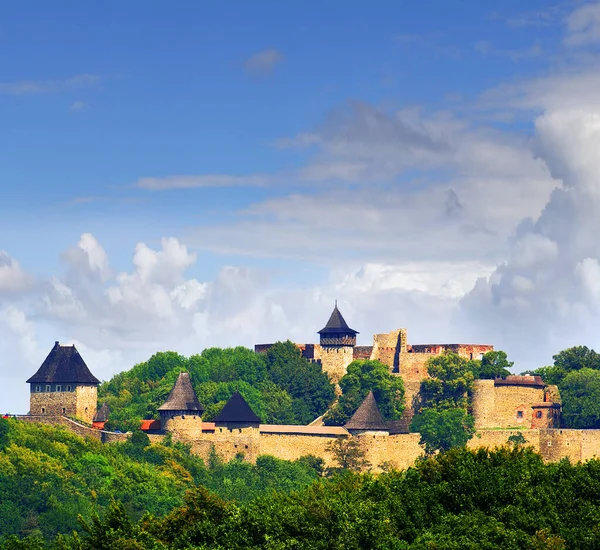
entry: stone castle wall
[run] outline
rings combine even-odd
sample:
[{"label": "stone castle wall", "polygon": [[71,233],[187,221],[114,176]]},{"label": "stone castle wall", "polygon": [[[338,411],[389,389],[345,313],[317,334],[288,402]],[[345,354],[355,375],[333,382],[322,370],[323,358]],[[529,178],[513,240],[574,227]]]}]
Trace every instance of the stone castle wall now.
[{"label": "stone castle wall", "polygon": [[354,360],[354,354],[352,346],[328,347],[319,346],[319,349],[315,347],[315,359],[320,360],[323,370],[336,385],[346,373],[348,365]]},{"label": "stone castle wall", "polygon": [[97,386],[76,386],[75,390],[76,398],[76,412],[75,417],[91,424],[92,422],[97,410]]},{"label": "stone castle wall", "polygon": [[96,386],[75,386],[72,391],[31,392],[30,397],[30,413],[34,415],[44,415],[65,416],[74,417],[83,420],[84,422],[91,423],[97,409],[97,390]]},{"label": "stone castle wall", "polygon": [[43,415],[26,415],[16,416],[19,420],[27,422],[41,423],[56,426],[64,426],[70,431],[82,437],[88,437],[99,440],[106,443],[121,441],[126,441],[130,435],[129,433],[118,433],[95,429],[60,415],[51,415],[45,414]]}]

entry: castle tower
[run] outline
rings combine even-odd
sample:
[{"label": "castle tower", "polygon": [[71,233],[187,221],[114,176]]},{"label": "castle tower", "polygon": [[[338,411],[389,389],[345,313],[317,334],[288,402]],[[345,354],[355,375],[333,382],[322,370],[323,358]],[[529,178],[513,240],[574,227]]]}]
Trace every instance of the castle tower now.
[{"label": "castle tower", "polygon": [[61,346],[57,340],[51,351],[36,373],[26,381],[30,384],[30,415],[55,415],[72,417],[91,423],[96,413],[97,405],[97,387],[100,382],[90,371],[75,346]]},{"label": "castle tower", "polygon": [[181,439],[192,440],[202,432],[202,415],[204,409],[198,400],[190,379],[189,373],[182,372],[179,375],[166,401],[158,410],[160,415],[162,431],[171,432],[176,439]]},{"label": "castle tower", "polygon": [[260,418],[256,415],[240,393],[234,392],[221,411],[214,419],[216,431],[222,432],[226,430],[239,433],[258,430],[260,422]]},{"label": "castle tower", "polygon": [[317,332],[320,336],[321,356],[322,369],[327,373],[332,381],[336,383],[346,374],[347,366],[353,361],[354,349],[358,332],[350,328],[347,324],[337,306],[337,300],[334,309],[325,327]]},{"label": "castle tower", "polygon": [[384,420],[378,407],[376,400],[372,391],[369,391],[367,396],[344,427],[349,432],[353,435],[360,435],[369,432],[378,432],[383,435],[389,435],[389,428],[387,424]]}]

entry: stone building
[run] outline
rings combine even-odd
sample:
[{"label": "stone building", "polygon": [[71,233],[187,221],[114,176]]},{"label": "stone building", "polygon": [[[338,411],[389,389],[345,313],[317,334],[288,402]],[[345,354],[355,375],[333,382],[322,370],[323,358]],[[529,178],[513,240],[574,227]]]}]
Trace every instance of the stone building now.
[{"label": "stone building", "polygon": [[556,386],[546,385],[540,376],[524,375],[512,375],[502,379],[500,378],[493,380],[476,380],[474,384],[473,399],[473,414],[475,421],[475,427],[479,429],[488,428],[540,428],[544,429],[560,427],[561,402]]},{"label": "stone building", "polygon": [[158,410],[160,417],[162,430],[167,431],[173,434],[174,439],[179,439],[188,440],[192,439],[202,432],[202,415],[204,408],[199,402],[191,383],[189,373],[183,372],[179,375],[166,401]]},{"label": "stone building", "polygon": [[70,346],[61,346],[57,340],[54,346],[38,370],[27,382],[30,386],[30,415],[65,416],[75,418],[91,424],[97,410],[97,387],[100,382],[90,371],[86,364],[74,345]]}]

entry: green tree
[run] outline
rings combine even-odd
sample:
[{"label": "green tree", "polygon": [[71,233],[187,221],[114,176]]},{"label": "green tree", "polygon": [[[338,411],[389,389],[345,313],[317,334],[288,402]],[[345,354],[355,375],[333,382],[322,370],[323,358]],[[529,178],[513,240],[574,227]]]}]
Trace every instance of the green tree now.
[{"label": "green tree", "polygon": [[600,371],[589,368],[584,368],[580,370],[569,372],[561,382],[560,389],[563,405],[563,421],[566,427],[579,429],[586,428],[600,429]]},{"label": "green tree", "polygon": [[310,362],[303,358],[300,351],[296,345],[289,341],[275,343],[264,356],[267,368],[267,375],[271,381],[284,390],[293,398],[292,409],[295,414],[295,423],[307,424],[323,414],[335,399],[335,387],[319,364]]},{"label": "green tree", "polygon": [[430,377],[422,381],[420,392],[420,408],[432,408],[440,410],[456,408],[467,409],[469,405],[469,395],[472,391],[474,378],[471,364],[468,360],[452,352],[447,352],[444,354],[430,359],[427,366],[427,371]]},{"label": "green tree", "polygon": [[509,436],[507,442],[515,446],[525,445],[527,442],[526,438],[524,437],[522,433],[517,433],[519,434],[513,434]]},{"label": "green tree", "polygon": [[370,466],[369,462],[365,459],[365,452],[358,440],[354,438],[338,438],[331,442],[327,446],[327,451],[332,454],[340,469],[354,471],[360,471]]},{"label": "green tree", "polygon": [[446,451],[453,447],[460,447],[465,446],[474,433],[474,421],[472,416],[468,414],[466,410],[458,408],[439,410],[429,408],[424,410],[413,418],[410,431],[418,432],[421,436],[420,443],[425,446],[426,454],[431,455],[438,451]]},{"label": "green tree", "polygon": [[358,360],[353,362],[348,366],[346,375],[342,377],[339,383],[342,393],[337,403],[325,415],[324,422],[328,425],[344,425],[360,405],[367,395],[369,391],[373,391],[376,400],[383,417],[388,420],[395,420],[400,419],[405,408],[404,397],[404,385],[401,377],[390,373],[389,367],[377,360]]},{"label": "green tree", "polygon": [[567,372],[570,372],[586,368],[596,370],[600,370],[600,355],[592,349],[587,348],[587,346],[576,346],[564,350],[553,356],[554,366],[559,368]]},{"label": "green tree", "polygon": [[506,353],[503,351],[498,350],[485,353],[480,361],[472,361],[472,368],[475,379],[494,379],[499,377],[503,378],[511,374],[510,370],[515,363],[508,361]]}]

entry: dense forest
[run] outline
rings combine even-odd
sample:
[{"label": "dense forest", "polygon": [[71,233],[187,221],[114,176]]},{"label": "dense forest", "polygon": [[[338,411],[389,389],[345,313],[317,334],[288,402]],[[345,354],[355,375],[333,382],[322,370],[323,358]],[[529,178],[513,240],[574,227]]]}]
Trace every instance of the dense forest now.
[{"label": "dense forest", "polygon": [[141,418],[158,418],[157,409],[166,399],[179,373],[184,371],[189,373],[199,400],[206,409],[203,418],[208,421],[215,417],[235,390],[239,391],[264,423],[289,424],[307,424],[326,412],[335,398],[334,386],[319,365],[305,360],[296,346],[290,342],[275,344],[266,354],[257,354],[252,350],[241,347],[224,349],[212,348],[187,358],[174,352],[158,352],[147,361],[136,365],[128,371],[120,373],[99,387],[99,402],[107,402],[111,410],[110,421],[107,427],[124,431],[139,428]]},{"label": "dense forest", "polygon": [[207,488],[223,499],[242,503],[273,490],[286,491],[303,487],[315,480],[321,472],[319,461],[311,459],[289,462],[270,457],[261,457],[254,466],[240,459],[223,464],[215,454],[206,466],[201,459],[190,454],[186,445],[169,443],[150,445],[148,436],[138,430],[127,442],[105,445],[96,440],[77,436],[63,428],[23,422],[12,419],[0,419],[0,535],[37,535],[47,538],[79,528],[78,513],[89,520],[95,511],[104,512],[112,500],[120,501],[130,518],[138,519],[146,512],[158,517],[182,505],[184,492],[200,485]]},{"label": "dense forest", "polygon": [[149,513],[138,519],[132,519],[126,505],[114,501],[97,516],[93,513],[81,522],[81,532],[77,535],[60,536],[47,543],[33,535],[22,541],[10,536],[1,547],[7,550],[37,550],[48,548],[67,550],[180,549],[365,549],[533,549],[596,549],[600,547],[600,460],[574,465],[567,461],[545,465],[539,455],[516,445],[492,451],[457,448],[420,461],[405,471],[391,471],[377,476],[342,472],[291,492],[280,488],[247,502],[233,501],[203,487],[192,488],[167,515],[158,515],[147,501]]}]

